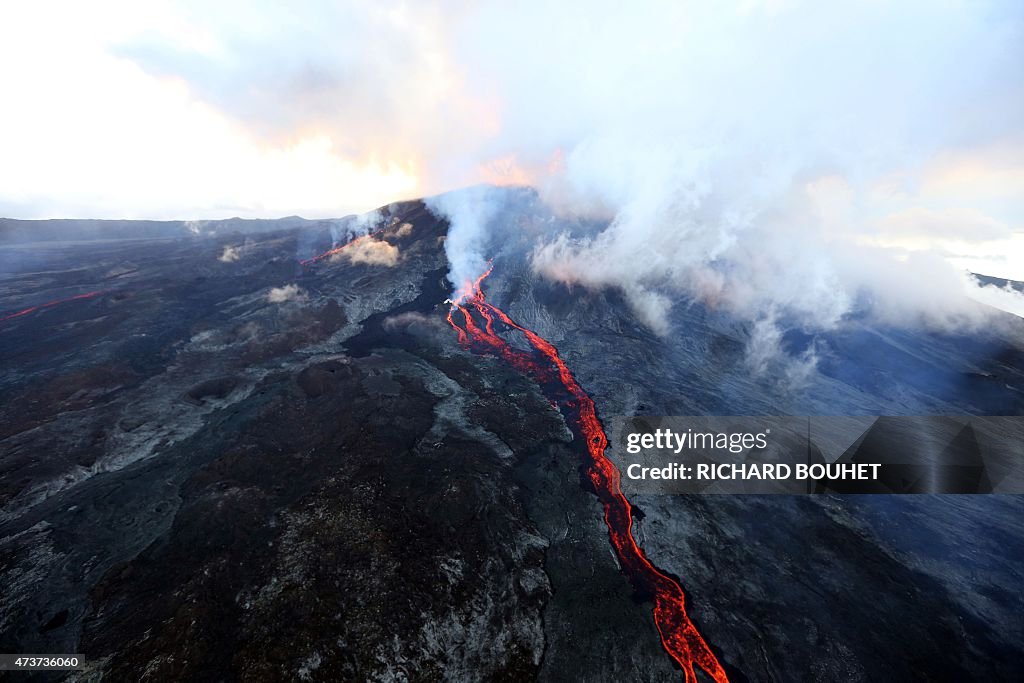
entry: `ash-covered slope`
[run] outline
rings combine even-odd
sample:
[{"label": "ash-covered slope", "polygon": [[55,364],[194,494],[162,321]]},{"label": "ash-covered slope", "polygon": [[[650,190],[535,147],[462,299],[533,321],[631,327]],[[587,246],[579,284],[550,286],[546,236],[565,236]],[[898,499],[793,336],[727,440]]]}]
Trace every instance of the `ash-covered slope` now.
[{"label": "ash-covered slope", "polygon": [[[0,289],[5,312],[60,301],[0,323],[0,501],[0,650],[8,652],[83,652],[92,664],[80,680],[680,680],[681,674],[662,648],[647,603],[633,597],[610,550],[599,504],[579,483],[580,444],[540,388],[501,359],[462,349],[446,320],[445,224],[415,201],[382,210],[378,233],[305,267],[298,262],[333,247],[330,226],[172,241],[123,241],[38,247],[30,260],[8,258]],[[791,498],[649,496],[632,501],[644,515],[634,533],[653,561],[681,578],[691,615],[736,680],[1012,679],[1021,673],[1024,506],[1017,497]],[[677,307],[672,334],[660,338],[639,325],[617,294],[573,291],[536,279],[526,261],[533,237],[553,220],[528,192],[520,194],[518,211],[509,212],[486,290],[490,300],[555,344],[602,414],[1021,413],[1024,343],[1013,332],[960,338],[863,328],[819,341],[820,369],[799,389],[748,371],[742,361],[748,328],[700,306]]]}]

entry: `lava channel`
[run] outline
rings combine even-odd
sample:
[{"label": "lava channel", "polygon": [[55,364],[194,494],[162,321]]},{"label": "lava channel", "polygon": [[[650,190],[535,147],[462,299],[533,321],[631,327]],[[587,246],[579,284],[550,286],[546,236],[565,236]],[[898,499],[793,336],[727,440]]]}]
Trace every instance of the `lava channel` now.
[{"label": "lava channel", "polygon": [[101,295],[107,292],[107,290],[98,290],[63,299],[54,300],[5,315],[0,318],[1,322],[27,315],[36,311],[47,309],[61,304],[79,300],[90,299]]},{"label": "lava channel", "polygon": [[369,233],[355,237],[343,244],[309,258],[305,259],[299,261],[300,265],[305,266],[310,266],[322,260],[333,256],[340,253],[357,242],[365,238],[369,238],[384,232],[385,228],[381,228]]},{"label": "lava channel", "polygon": [[[653,615],[664,648],[682,669],[687,683],[696,683],[696,666],[718,683],[728,682],[725,670],[686,612],[684,592],[678,581],[652,564],[637,544],[632,534],[633,515],[632,506],[621,490],[619,470],[605,454],[608,440],[597,414],[594,402],[576,380],[554,346],[536,333],[516,323],[502,310],[486,301],[481,285],[491,271],[491,267],[473,283],[467,283],[460,289],[448,314],[448,320],[464,347],[497,354],[543,387],[561,386],[567,394],[558,397],[556,402],[583,436],[587,447],[586,475],[603,507],[610,540],[622,568],[638,594],[651,596],[654,604]],[[535,353],[531,353],[514,348],[493,330],[497,323],[524,335]],[[474,319],[474,310],[483,324]]]}]

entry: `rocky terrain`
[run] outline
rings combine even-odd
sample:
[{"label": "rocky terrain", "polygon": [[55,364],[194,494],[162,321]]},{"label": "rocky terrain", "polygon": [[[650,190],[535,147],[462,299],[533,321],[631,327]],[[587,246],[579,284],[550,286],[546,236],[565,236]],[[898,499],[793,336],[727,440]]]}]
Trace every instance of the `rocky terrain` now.
[{"label": "rocky terrain", "polygon": [[[25,225],[0,251],[0,329],[0,652],[82,652],[86,672],[28,676],[37,680],[666,681],[683,678],[661,645],[648,602],[632,593],[609,546],[600,505],[580,481],[580,442],[542,388],[501,359],[464,349],[447,323],[446,225],[417,201],[382,209],[370,227],[352,219],[222,229],[132,238],[26,241]],[[692,616],[734,680],[1019,680],[1024,670],[1024,501],[1015,496],[647,496],[636,496],[637,539],[654,562],[681,579]],[[1007,316],[983,334],[957,336],[874,328],[865,320],[817,341],[818,370],[795,386],[782,366],[758,376],[742,362],[749,326],[700,305],[676,306],[671,334],[658,336],[639,324],[618,293],[572,290],[536,278],[526,258],[532,236],[552,219],[526,194],[495,252],[487,298],[554,344],[604,415],[663,414],[1024,414],[1024,324]],[[372,227],[376,232],[331,257],[300,263]],[[807,341],[796,331],[785,341],[798,351]]]}]

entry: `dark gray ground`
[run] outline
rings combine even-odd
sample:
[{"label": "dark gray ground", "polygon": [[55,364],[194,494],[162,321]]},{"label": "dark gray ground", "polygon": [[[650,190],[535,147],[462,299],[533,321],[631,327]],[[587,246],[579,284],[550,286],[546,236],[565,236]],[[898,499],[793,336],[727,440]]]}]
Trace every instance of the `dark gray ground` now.
[{"label": "dark gray ground", "polygon": [[[579,443],[540,390],[498,359],[467,354],[445,322],[444,224],[413,202],[385,211],[382,239],[399,250],[396,266],[354,263],[346,256],[303,269],[295,261],[331,244],[330,224],[169,239],[18,245],[1,248],[0,309],[11,310],[100,288],[109,292],[0,323],[0,652],[82,652],[92,664],[78,680],[681,680],[658,640],[648,604],[634,600],[611,552],[597,502],[579,485]],[[1017,497],[645,497],[633,500],[645,514],[636,531],[653,562],[681,577],[696,622],[737,680],[1019,680],[1024,672],[1024,501]],[[799,388],[751,373],[742,362],[746,327],[701,307],[678,307],[671,335],[659,338],[637,324],[617,294],[566,290],[534,279],[522,256],[526,246],[507,239],[486,288],[491,299],[556,344],[603,414],[1024,414],[1024,333],[1011,321],[984,335],[958,338],[857,326],[820,342],[819,372]],[[272,301],[271,290],[296,284],[288,300]],[[525,241],[540,218],[520,216]],[[238,247],[238,260],[219,261],[225,246]]]}]

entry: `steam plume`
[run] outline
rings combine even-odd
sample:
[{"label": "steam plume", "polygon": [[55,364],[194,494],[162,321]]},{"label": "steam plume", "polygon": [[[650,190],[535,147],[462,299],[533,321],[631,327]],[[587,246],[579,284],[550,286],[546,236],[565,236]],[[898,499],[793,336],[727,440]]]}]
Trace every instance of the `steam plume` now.
[{"label": "steam plume", "polygon": [[[1020,8],[1002,4],[946,3],[738,3],[669,3],[635,6],[529,5],[535,11],[486,4],[459,48],[473,57],[469,83],[502,95],[502,130],[480,154],[513,155],[524,169],[557,162],[533,178],[551,204],[566,212],[609,215],[608,228],[587,236],[554,233],[535,247],[535,270],[554,279],[622,290],[651,328],[664,332],[673,301],[694,297],[754,321],[783,318],[812,330],[833,328],[851,315],[872,315],[886,322],[947,328],[978,324],[983,314],[971,297],[1019,308],[1020,295],[1009,290],[985,291],[947,256],[953,252],[1011,238],[1021,232],[1019,201],[1012,207],[961,187],[947,196],[936,190],[936,178],[959,164],[959,174],[1000,165],[998,150],[1021,148],[1024,99],[1016,65],[1024,62]],[[432,204],[452,218],[447,248],[455,287],[484,268],[480,249],[494,205],[476,197],[438,198]],[[522,51],[522,35],[531,35],[530,50]]]},{"label": "steam plume", "polygon": [[448,193],[427,199],[426,204],[436,214],[448,217],[450,225],[445,244],[446,253],[449,261],[449,279],[454,289],[453,300],[457,302],[468,293],[470,284],[487,268],[487,257],[483,252],[493,220],[503,205],[505,196],[498,188],[487,186],[476,186],[461,191]]}]

